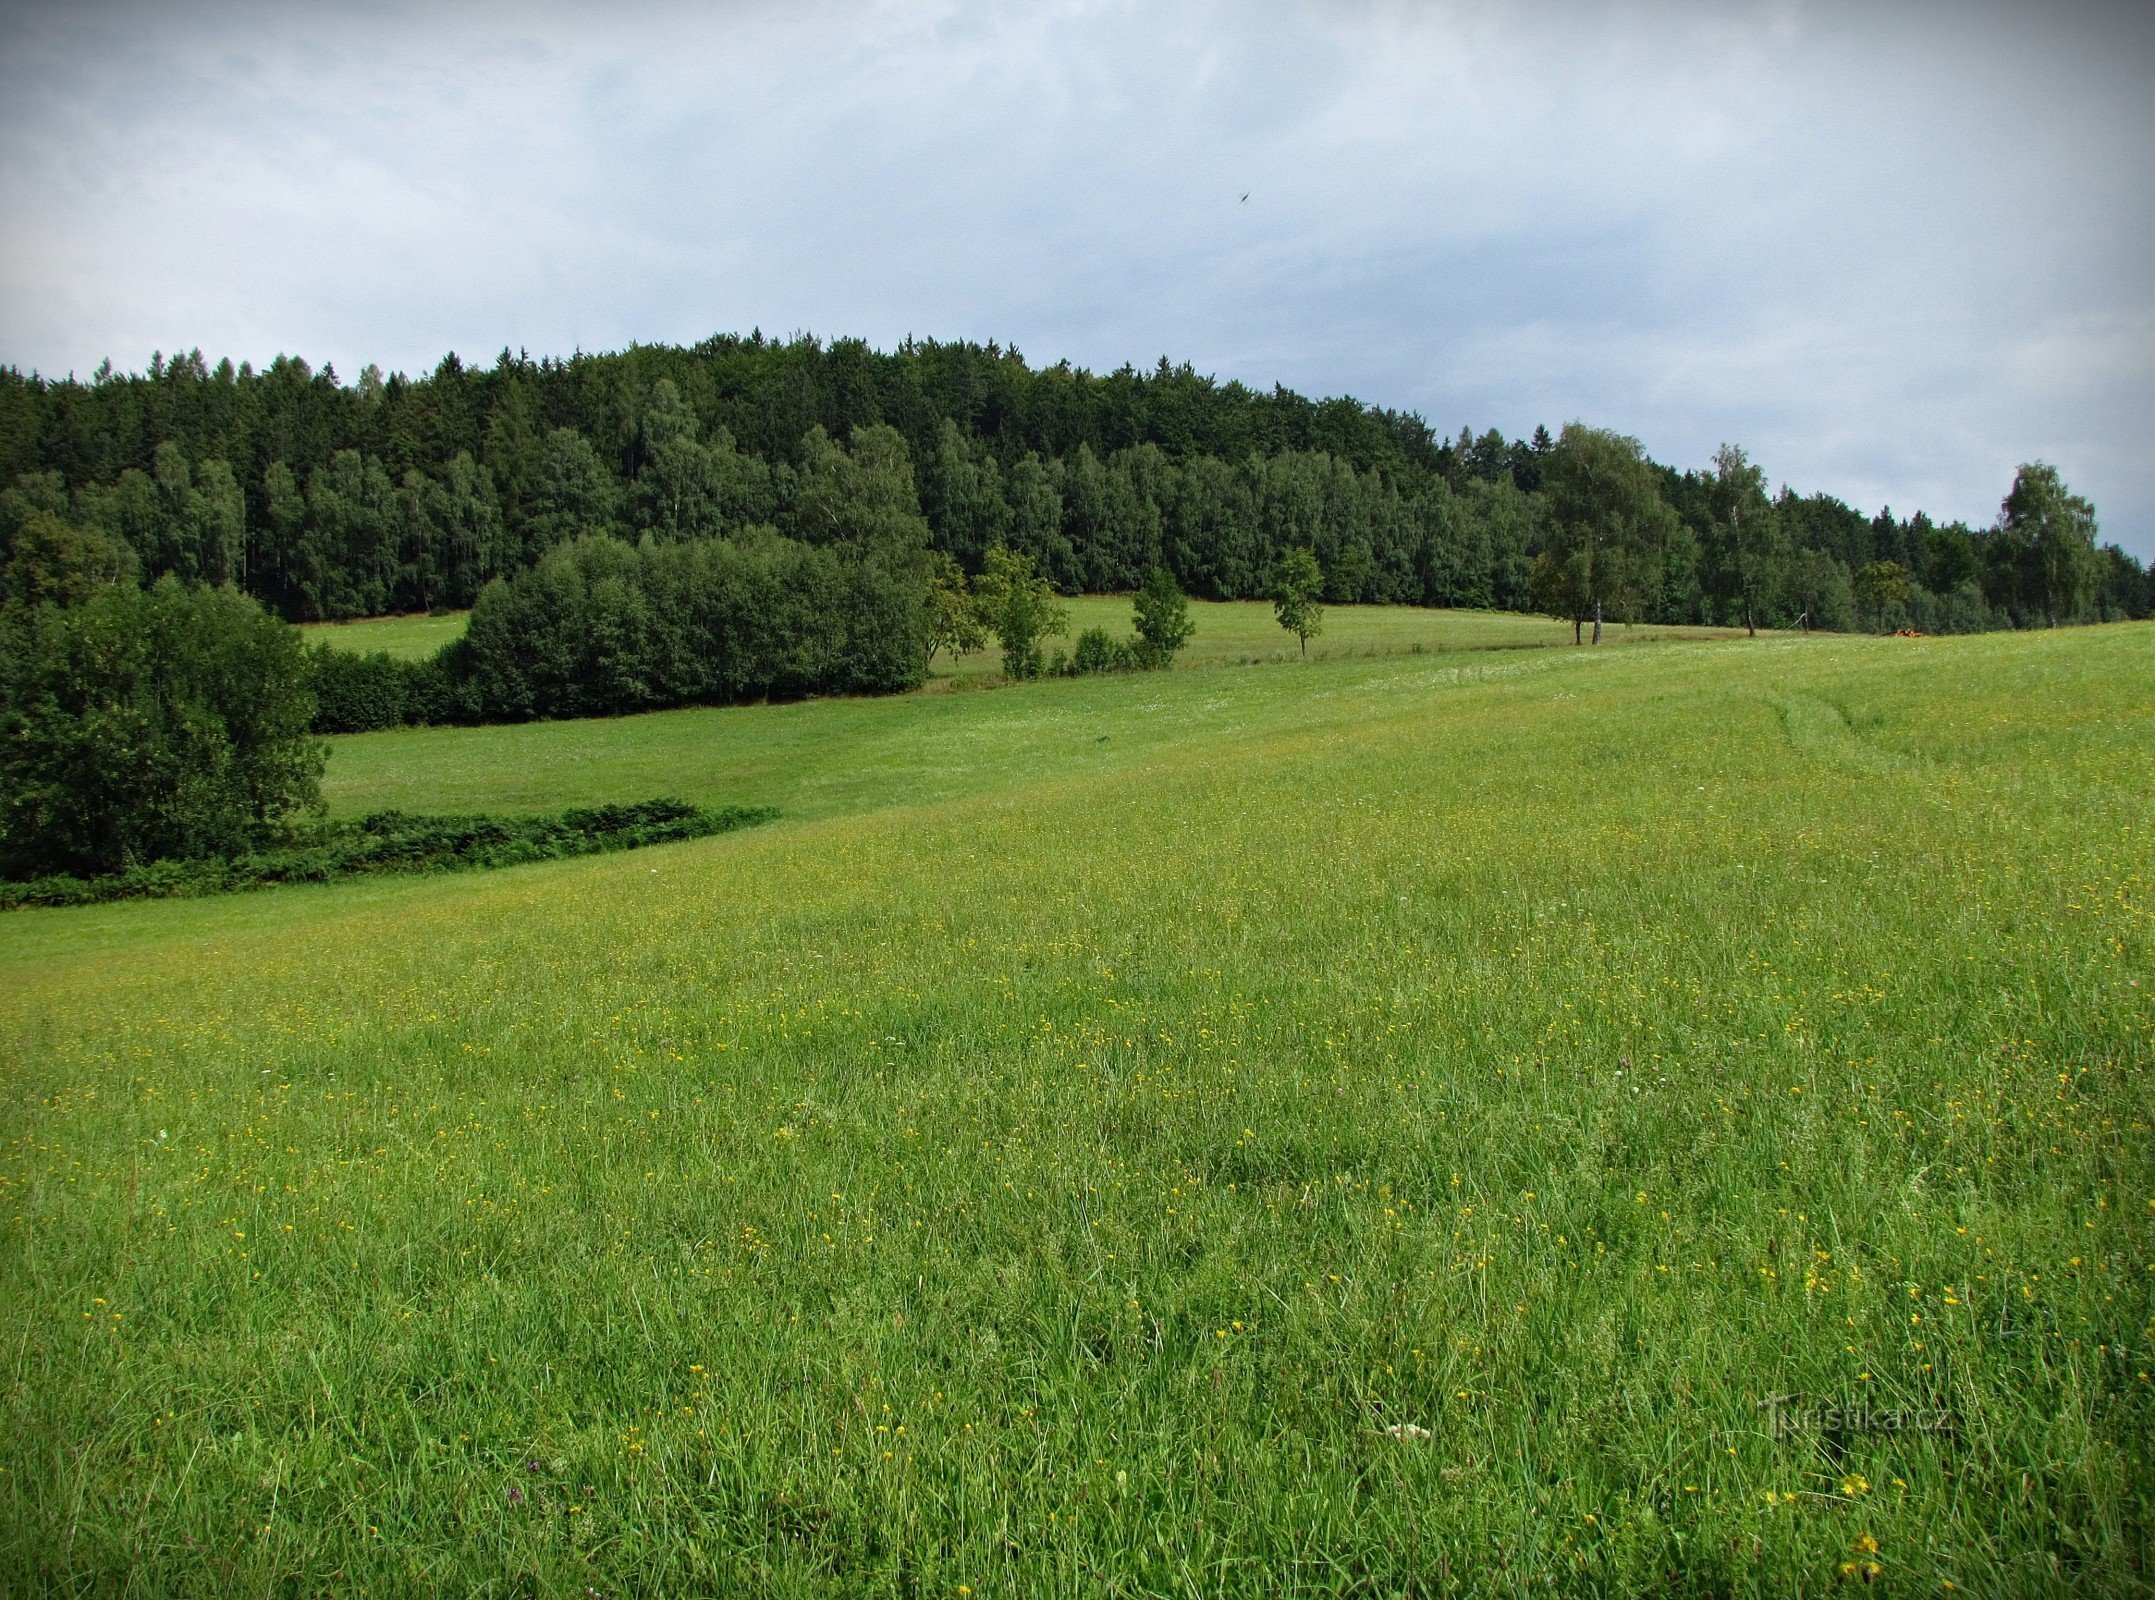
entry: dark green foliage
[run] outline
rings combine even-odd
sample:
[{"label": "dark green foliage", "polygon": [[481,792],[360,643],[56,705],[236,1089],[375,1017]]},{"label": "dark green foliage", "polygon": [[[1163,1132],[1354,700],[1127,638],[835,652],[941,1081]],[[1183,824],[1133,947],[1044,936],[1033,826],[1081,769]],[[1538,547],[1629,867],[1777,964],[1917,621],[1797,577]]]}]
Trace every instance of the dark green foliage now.
[{"label": "dark green foliage", "polygon": [[162,860],[100,876],[52,875],[24,882],[0,883],[0,909],[85,904],[121,899],[189,897],[289,883],[319,883],[352,876],[491,868],[703,837],[765,822],[779,814],[768,806],[699,807],[664,799],[536,816],[424,816],[384,811],[352,821],[315,824],[293,830],[282,842],[237,856]]},{"label": "dark green foliage", "polygon": [[1996,531],[1861,513],[1830,496],[1782,492],[1761,516],[1762,473],[1676,472],[1642,462],[1679,521],[1617,531],[1623,513],[1581,515],[1578,454],[1538,428],[1527,441],[1465,430],[1441,442],[1417,416],[1210,380],[1181,365],[1096,375],[1062,364],[1039,370],[998,344],[913,342],[881,354],[856,341],[752,336],[538,362],[506,352],[488,369],[449,359],[415,380],[370,372],[353,386],[289,357],[258,371],[188,356],[153,360],[148,373],[53,382],[0,367],[0,529],[9,549],[30,509],[100,532],[133,550],[145,574],[232,581],[295,620],[468,606],[487,581],[526,569],[556,545],[593,534],[683,542],[768,525],[809,544],[842,541],[876,525],[924,517],[930,543],[973,574],[997,544],[1023,555],[1058,590],[1131,590],[1162,565],[1187,592],[1217,599],[1262,597],[1280,552],[1308,548],[1325,576],[1321,601],[1558,609],[1564,615],[1791,626],[1823,616],[1786,586],[1803,551],[1831,559],[1845,576],[1882,559],[1911,572],[1910,613],[1957,627],[2146,615],[2155,605],[2142,564],[2108,546],[2092,553],[2093,516],[2007,513]]},{"label": "dark green foliage", "polygon": [[454,676],[469,687],[471,712],[479,721],[606,715],[676,706],[822,694],[893,692],[917,686],[925,675],[928,635],[923,550],[900,541],[863,540],[813,546],[761,528],[734,537],[634,546],[606,537],[575,539],[510,579],[496,579],[478,597]]},{"label": "dark green foliage", "polygon": [[114,582],[75,605],[10,606],[0,613],[0,876],[111,872],[164,857],[231,856],[258,845],[287,812],[317,806],[324,749],[306,736],[315,708],[298,635],[237,591],[187,585],[167,577],[147,591]]},{"label": "dark green foliage", "polygon": [[1905,609],[1913,596],[1913,588],[1908,570],[1896,561],[1882,559],[1868,562],[1853,575],[1851,587],[1855,601],[1874,629],[1884,631],[1905,621]]},{"label": "dark green foliage", "polygon": [[1855,603],[1850,575],[1842,564],[1824,551],[1808,548],[1795,553],[1785,570],[1782,594],[1790,615],[1789,624],[1802,629],[1846,630],[1855,626]]},{"label": "dark green foliage", "polygon": [[1636,439],[1574,422],[1566,425],[1543,467],[1551,520],[1548,546],[1535,562],[1535,590],[1546,609],[1573,622],[1576,640],[1584,623],[1592,621],[1594,643],[1599,643],[1604,619],[1640,620],[1661,614],[1669,551],[1683,525],[1662,495],[1660,480]]},{"label": "dark green foliage", "polygon": [[2100,580],[2102,562],[2095,545],[2097,526],[2094,508],[2087,500],[2070,492],[2053,466],[2039,462],[2021,467],[2001,508],[1999,540],[2013,550],[2022,580],[2020,598],[2029,610],[2054,626],[2079,620],[2092,603]]},{"label": "dark green foliage", "polygon": [[1710,484],[1711,521],[1704,550],[1704,585],[1723,609],[1753,634],[1779,599],[1788,580],[1788,550],[1779,515],[1767,496],[1764,475],[1738,446],[1723,445],[1715,458],[1715,472]]},{"label": "dark green foliage", "polygon": [[363,732],[406,726],[482,721],[464,666],[469,652],[460,640],[433,658],[421,661],[400,660],[381,652],[362,655],[321,644],[306,652],[308,680],[317,704],[312,730],[323,735]]}]

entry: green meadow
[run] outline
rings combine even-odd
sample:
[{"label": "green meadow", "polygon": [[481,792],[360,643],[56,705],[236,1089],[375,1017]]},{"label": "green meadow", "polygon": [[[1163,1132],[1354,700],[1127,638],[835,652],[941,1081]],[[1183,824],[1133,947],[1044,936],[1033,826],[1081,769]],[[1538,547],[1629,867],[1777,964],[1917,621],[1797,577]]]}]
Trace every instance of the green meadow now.
[{"label": "green meadow", "polygon": [[[1371,605],[1327,607],[1323,632],[1310,642],[1309,657],[1317,659],[1451,649],[1513,648],[1570,643],[1570,624],[1520,613]],[[1251,601],[1190,601],[1194,634],[1178,664],[1184,666],[1282,661],[1298,655],[1293,637],[1283,634],[1268,603]],[[463,633],[468,614],[460,612],[302,625],[309,643],[329,643],[359,653],[383,652],[402,659],[423,659]],[[1071,617],[1065,631],[1047,642],[1067,650],[1081,630],[1097,626],[1121,637],[1132,633],[1131,600],[1125,596],[1075,596],[1065,602]],[[938,687],[1000,675],[1001,649],[992,645],[986,651],[935,661],[930,682]],[[1608,637],[1615,642],[1739,636],[1741,629],[1649,624],[1615,628]]]},{"label": "green meadow", "polygon": [[381,652],[399,659],[414,660],[428,658],[449,642],[463,635],[469,617],[465,611],[434,614],[393,615],[338,623],[301,623],[299,631],[309,644],[332,644],[339,648],[362,654]]},{"label": "green meadow", "polygon": [[2155,1587],[2155,1142],[2155,624],[1936,639],[1671,637],[1571,650],[1545,620],[1337,612],[1303,663],[1259,607],[1200,607],[1195,659],[1173,672],[515,727],[410,730],[335,740],[325,787],[333,810],[533,810],[654,795],[779,807],[778,822],[719,838],[491,872],[0,917],[0,1592],[73,1595],[1314,1595],[2137,1594]]}]

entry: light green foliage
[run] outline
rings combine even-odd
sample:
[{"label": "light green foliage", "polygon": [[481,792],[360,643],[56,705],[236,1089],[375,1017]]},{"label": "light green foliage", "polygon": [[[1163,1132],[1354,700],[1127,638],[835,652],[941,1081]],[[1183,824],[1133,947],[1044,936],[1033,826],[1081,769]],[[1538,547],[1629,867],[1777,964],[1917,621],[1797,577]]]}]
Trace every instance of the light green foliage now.
[{"label": "light green foliage", "polygon": [[1912,590],[1909,572],[1903,565],[1891,560],[1877,560],[1866,564],[1853,575],[1851,586],[1855,601],[1871,618],[1874,627],[1883,631],[1892,617],[1908,603]]},{"label": "light green foliage", "polygon": [[967,577],[955,559],[947,554],[939,552],[931,554],[925,609],[927,618],[927,658],[931,663],[939,652],[955,658],[976,653],[985,647],[990,635]]},{"label": "light green foliage", "polygon": [[1663,497],[1654,470],[1637,439],[1577,423],[1567,424],[1546,462],[1544,477],[1551,512],[1548,548],[1535,562],[1534,589],[1542,605],[1573,622],[1575,638],[1584,622],[1593,622],[1593,642],[1600,642],[1605,617],[1629,618],[1646,610],[1650,586],[1662,566],[1664,548],[1682,527]]},{"label": "light green foliage", "polygon": [[657,381],[641,421],[647,459],[633,487],[632,498],[640,525],[659,539],[707,538],[722,532],[722,488],[718,461],[712,450],[700,441],[697,419],[671,379]]},{"label": "light green foliage", "polygon": [[137,557],[128,545],[97,530],[77,527],[48,512],[34,511],[26,516],[13,541],[5,565],[0,567],[0,606],[23,608],[44,604],[68,606],[80,605],[104,587],[134,582],[138,568]]},{"label": "light green foliage", "polygon": [[815,544],[858,543],[916,551],[925,549],[928,538],[903,437],[890,426],[856,428],[847,446],[841,448],[819,426],[803,440],[792,509],[781,527],[795,537]]},{"label": "light green foliage", "polygon": [[1166,568],[1156,566],[1134,600],[1135,651],[1141,665],[1153,668],[1169,666],[1190,641],[1195,631],[1187,600]]},{"label": "light green foliage", "polygon": [[1716,453],[1711,483],[1712,531],[1723,582],[1748,633],[1754,634],[1765,611],[1779,599],[1788,582],[1788,543],[1773,504],[1766,493],[1764,472],[1737,446],[1725,444]]},{"label": "light green foliage", "polygon": [[2097,525],[2094,509],[2088,500],[2069,491],[2054,467],[2039,462],[2021,467],[2002,506],[2000,532],[2009,549],[2024,549],[2033,579],[2031,600],[2052,626],[2079,620],[2093,598],[2100,564],[2095,545]]},{"label": "light green foliage", "polygon": [[1319,601],[1322,592],[1323,576],[1311,551],[1302,547],[1291,547],[1281,553],[1275,564],[1271,585],[1271,596],[1275,617],[1282,628],[1295,635],[1305,658],[1309,639],[1322,631],[1323,608]]},{"label": "light green foliage", "polygon": [[1035,575],[1031,557],[997,545],[987,552],[984,569],[973,586],[982,622],[995,634],[1002,651],[1003,670],[1014,679],[1039,677],[1043,666],[1041,641],[1066,629],[1070,615],[1047,580]]},{"label": "light green foliage", "polygon": [[540,466],[527,533],[533,556],[576,538],[614,533],[621,502],[621,486],[615,474],[586,437],[574,428],[556,428],[546,435],[539,453]]},{"label": "light green foliage", "polygon": [[[597,734],[547,780],[590,797],[650,791],[634,752],[684,727],[711,793],[784,806],[779,823],[723,839],[492,874],[0,917],[0,1181],[2,1589],[224,1596],[282,1592],[624,1594],[1404,1593],[1447,1571],[1459,1593],[1829,1594],[1874,1559],[1889,1593],[2131,1594],[2150,1543],[2155,1160],[2147,1077],[2153,628],[1936,640],[1819,639],[1425,656],[1074,679],[1011,690],[350,739],[332,768],[373,747],[436,809],[520,801],[565,737]],[[1773,1435],[1765,1399],[1794,1393],[1816,1406],[1947,1409],[1952,1431]]]}]

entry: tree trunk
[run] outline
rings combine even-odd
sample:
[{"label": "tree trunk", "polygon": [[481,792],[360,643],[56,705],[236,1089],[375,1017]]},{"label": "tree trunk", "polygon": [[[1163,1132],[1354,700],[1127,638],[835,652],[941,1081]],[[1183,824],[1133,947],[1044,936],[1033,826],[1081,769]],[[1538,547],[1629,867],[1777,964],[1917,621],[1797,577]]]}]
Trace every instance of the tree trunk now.
[{"label": "tree trunk", "polygon": [[1597,599],[1595,606],[1593,624],[1592,643],[1598,647],[1602,633],[1602,603]]},{"label": "tree trunk", "polygon": [[1582,626],[1583,620],[1575,615],[1574,622],[1574,643],[1577,647],[1582,641]]}]

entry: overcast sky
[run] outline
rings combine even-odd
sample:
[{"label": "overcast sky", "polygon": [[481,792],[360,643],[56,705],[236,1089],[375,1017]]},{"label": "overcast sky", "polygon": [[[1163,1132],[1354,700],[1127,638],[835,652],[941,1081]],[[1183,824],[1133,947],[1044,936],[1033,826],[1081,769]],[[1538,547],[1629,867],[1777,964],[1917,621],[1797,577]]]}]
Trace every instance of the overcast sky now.
[{"label": "overcast sky", "polygon": [[2098,504],[2106,537],[2155,558],[2154,8],[2120,5],[1753,5],[972,3],[549,6],[90,4],[0,12],[0,361],[53,374],[145,365],[153,349],[426,371],[449,349],[484,363],[505,345],[549,355],[742,330],[1005,340],[1037,363],[1187,360],[1204,372],[1419,411],[1441,432],[1585,420],[1637,434],[1658,459],[1698,466],[1724,438],[1746,445],[1775,481],[1987,523],[2020,460],[2046,458]]}]

